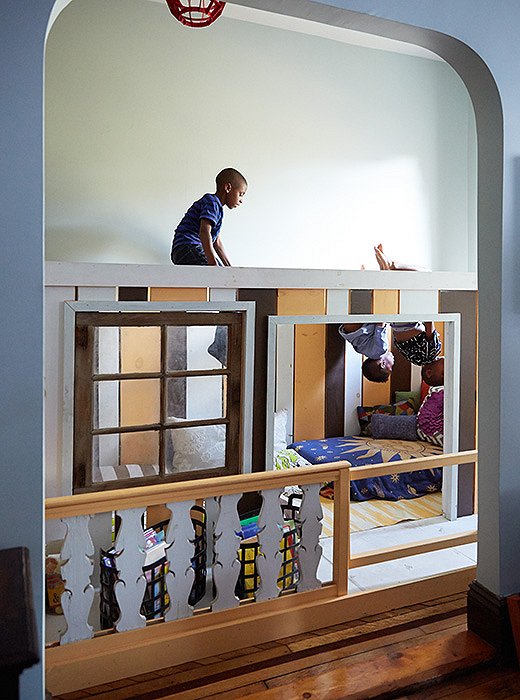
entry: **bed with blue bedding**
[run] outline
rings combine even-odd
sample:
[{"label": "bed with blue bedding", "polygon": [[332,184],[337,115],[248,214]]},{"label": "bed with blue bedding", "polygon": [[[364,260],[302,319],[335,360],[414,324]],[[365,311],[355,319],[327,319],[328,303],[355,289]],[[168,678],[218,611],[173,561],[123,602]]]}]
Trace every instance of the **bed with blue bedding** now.
[{"label": "bed with blue bedding", "polygon": [[[442,453],[442,449],[430,443],[419,441],[409,441],[393,439],[380,439],[362,436],[352,436],[294,442],[288,446],[312,464],[319,464],[345,460],[355,467],[398,461]],[[441,490],[442,482],[442,469],[436,468],[357,480],[351,481],[351,500],[364,501],[371,499],[382,499],[394,501],[402,499],[411,499]]]}]

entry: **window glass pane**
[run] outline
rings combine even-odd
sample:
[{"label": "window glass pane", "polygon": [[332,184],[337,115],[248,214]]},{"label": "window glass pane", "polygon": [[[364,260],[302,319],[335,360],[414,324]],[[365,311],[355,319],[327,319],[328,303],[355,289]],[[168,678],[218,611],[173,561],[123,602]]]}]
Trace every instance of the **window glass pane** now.
[{"label": "window glass pane", "polygon": [[141,432],[110,435],[93,435],[93,481],[97,483],[132,478],[138,478],[159,475],[159,431],[154,431]]},{"label": "window glass pane", "polygon": [[159,327],[121,327],[121,373],[149,372],[159,372],[161,369],[161,336]]},{"label": "window glass pane", "polygon": [[135,425],[146,425],[158,423],[160,419],[160,379],[129,379],[118,381],[102,381],[94,383],[94,428],[106,428],[127,427]]},{"label": "window glass pane", "polygon": [[160,327],[97,327],[95,331],[94,362],[94,374],[108,374],[146,372],[159,372],[161,368],[160,356],[161,352]]},{"label": "window glass pane", "polygon": [[219,369],[227,365],[227,326],[181,326],[177,327],[169,326],[167,330],[167,342],[168,350],[167,367],[168,371],[179,370],[194,370]]},{"label": "window glass pane", "polygon": [[175,473],[203,469],[220,468],[225,465],[226,439],[226,425],[212,425],[195,427],[177,428],[165,431],[165,473]]},{"label": "window glass pane", "polygon": [[93,370],[95,374],[115,374],[120,372],[120,355],[119,350],[120,346],[119,339],[119,327],[99,327],[95,329],[94,342],[94,359]]},{"label": "window glass pane", "polygon": [[168,419],[183,418],[190,420],[201,420],[225,417],[225,402],[227,377],[219,376],[198,376],[194,377],[176,377],[167,379],[168,405]]}]

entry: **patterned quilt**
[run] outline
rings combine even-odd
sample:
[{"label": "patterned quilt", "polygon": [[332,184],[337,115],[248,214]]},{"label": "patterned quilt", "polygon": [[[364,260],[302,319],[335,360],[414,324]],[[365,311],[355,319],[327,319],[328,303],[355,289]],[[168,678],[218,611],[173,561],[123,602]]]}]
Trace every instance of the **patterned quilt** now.
[{"label": "patterned quilt", "polygon": [[[320,440],[309,440],[292,443],[289,447],[295,450],[313,464],[346,460],[355,467],[427,456],[442,453],[442,449],[429,443],[418,441],[414,442],[389,439],[378,440],[370,437],[353,436],[351,437],[339,437]],[[399,474],[395,473],[380,477],[351,481],[351,500],[362,501],[376,498],[394,501],[402,499],[410,499],[440,490],[442,485],[442,470],[438,468]]]}]

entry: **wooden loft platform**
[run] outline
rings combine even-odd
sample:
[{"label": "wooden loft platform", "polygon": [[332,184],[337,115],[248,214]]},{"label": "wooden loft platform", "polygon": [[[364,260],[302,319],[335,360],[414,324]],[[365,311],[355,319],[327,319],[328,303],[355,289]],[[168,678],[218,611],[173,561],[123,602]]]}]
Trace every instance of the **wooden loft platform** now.
[{"label": "wooden loft platform", "polygon": [[187,288],[200,287],[214,288],[283,289],[368,289],[435,290],[460,290],[475,291],[477,287],[477,277],[475,272],[427,272],[360,270],[339,270],[268,268],[206,267],[142,264],[88,263],[49,262],[45,266],[46,286],[139,287]]},{"label": "wooden loft platform", "polygon": [[[410,699],[459,697],[456,693],[472,687],[472,697],[491,697],[478,694],[480,687],[484,691],[501,687],[503,698],[519,697],[520,691],[520,672],[515,668],[499,668],[494,665],[493,649],[466,629],[466,594],[457,594],[445,598],[406,607],[302,634],[159,670],[65,695],[55,696],[54,700],[77,700],[88,697],[100,700],[130,700],[134,698],[184,700],[228,700],[247,697],[251,700],[299,700],[304,697],[320,700],[345,698],[402,697],[404,693]],[[410,693],[426,687],[416,695]]]}]

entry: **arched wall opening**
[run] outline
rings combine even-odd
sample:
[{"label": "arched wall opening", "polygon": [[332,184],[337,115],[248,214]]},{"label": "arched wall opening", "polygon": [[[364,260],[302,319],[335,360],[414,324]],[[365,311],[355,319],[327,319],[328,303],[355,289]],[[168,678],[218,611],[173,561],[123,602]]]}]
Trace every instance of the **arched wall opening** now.
[{"label": "arched wall opening", "polygon": [[234,267],[345,269],[377,268],[372,246],[382,241],[395,259],[412,261],[432,270],[476,271],[476,123],[469,95],[457,73],[433,52],[407,43],[302,18],[229,3],[222,17],[207,30],[186,29],[172,18],[165,3],[136,0],[123,3],[73,0],[58,18],[48,37],[46,56],[46,259],[97,262],[168,263],[172,231],[191,202],[214,187],[213,176],[228,163],[240,168],[251,183],[243,208],[226,216],[222,236]]},{"label": "arched wall opening", "polygon": [[[472,102],[475,115],[478,146],[477,161],[477,216],[480,305],[479,347],[484,349],[480,354],[479,391],[490,400],[480,404],[479,414],[480,464],[479,491],[481,504],[479,513],[480,533],[480,549],[486,551],[485,563],[480,556],[479,576],[489,588],[496,591],[500,590],[499,549],[493,544],[499,540],[497,513],[499,509],[498,469],[496,455],[500,453],[500,423],[499,414],[495,407],[500,403],[500,367],[495,360],[500,350],[501,324],[501,300],[495,292],[502,279],[502,246],[503,120],[501,102],[493,76],[483,60],[470,47],[449,35],[422,28],[304,0],[243,0],[232,4],[317,23],[317,25],[343,28],[373,36],[384,37],[420,47],[439,56],[455,70],[465,85]],[[67,0],[60,0],[55,4],[47,34],[60,11],[69,4]],[[497,350],[492,357],[486,351],[490,346]]]}]

